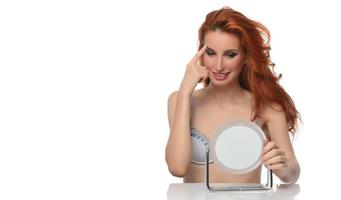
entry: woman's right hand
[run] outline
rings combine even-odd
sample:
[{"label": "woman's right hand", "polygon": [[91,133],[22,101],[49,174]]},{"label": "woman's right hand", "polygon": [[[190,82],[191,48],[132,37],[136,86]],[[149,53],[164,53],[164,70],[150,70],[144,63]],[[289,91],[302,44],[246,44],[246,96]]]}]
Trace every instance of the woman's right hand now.
[{"label": "woman's right hand", "polygon": [[207,78],[207,72],[208,74],[206,67],[199,64],[199,60],[207,48],[205,44],[204,45],[197,53],[187,65],[186,71],[183,79],[181,84],[180,91],[188,94],[192,94],[197,84],[203,81]]}]

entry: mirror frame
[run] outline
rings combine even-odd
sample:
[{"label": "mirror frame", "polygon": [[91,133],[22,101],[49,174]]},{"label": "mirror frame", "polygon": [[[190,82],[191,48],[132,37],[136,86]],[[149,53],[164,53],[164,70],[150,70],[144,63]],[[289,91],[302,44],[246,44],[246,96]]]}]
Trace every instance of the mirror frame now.
[{"label": "mirror frame", "polygon": [[228,129],[238,126],[240,126],[248,128],[255,132],[258,136],[261,142],[261,149],[262,149],[265,143],[266,137],[265,139],[265,134],[259,126],[253,122],[242,121],[238,121],[238,122],[229,123],[220,127],[217,132],[217,133],[211,142],[210,146],[211,150],[211,156],[213,161],[220,167],[229,172],[233,174],[245,174],[255,169],[260,165],[261,165],[261,156],[262,151],[263,150],[261,150],[257,160],[251,165],[249,167],[242,169],[238,169],[230,168],[221,162],[218,158],[216,152],[216,145],[220,136]]}]

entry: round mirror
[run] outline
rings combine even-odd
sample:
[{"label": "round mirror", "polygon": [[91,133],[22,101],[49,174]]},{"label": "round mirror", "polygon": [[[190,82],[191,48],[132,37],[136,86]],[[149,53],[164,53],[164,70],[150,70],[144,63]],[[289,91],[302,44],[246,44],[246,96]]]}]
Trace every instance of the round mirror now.
[{"label": "round mirror", "polygon": [[214,162],[231,173],[238,174],[243,174],[249,172],[253,170],[261,164],[261,159],[262,151],[265,139],[264,133],[260,127],[256,124],[252,122],[235,122],[222,127],[218,132],[213,140],[211,144],[212,156]]}]

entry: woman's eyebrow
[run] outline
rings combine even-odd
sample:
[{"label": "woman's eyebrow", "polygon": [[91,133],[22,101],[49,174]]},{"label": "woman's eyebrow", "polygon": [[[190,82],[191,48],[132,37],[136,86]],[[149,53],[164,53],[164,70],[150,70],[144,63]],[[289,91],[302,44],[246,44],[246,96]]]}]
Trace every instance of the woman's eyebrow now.
[{"label": "woman's eyebrow", "polygon": [[[237,51],[238,53],[238,49],[228,49],[223,52]],[[216,52],[214,50],[206,45],[208,50]]]}]

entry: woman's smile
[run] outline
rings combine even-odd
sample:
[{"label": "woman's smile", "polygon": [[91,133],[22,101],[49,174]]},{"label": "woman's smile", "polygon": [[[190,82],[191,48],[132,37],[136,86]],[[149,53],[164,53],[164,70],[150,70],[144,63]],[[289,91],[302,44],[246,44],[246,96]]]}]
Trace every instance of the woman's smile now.
[{"label": "woman's smile", "polygon": [[230,74],[230,72],[224,73],[214,73],[213,71],[214,77],[215,79],[219,81],[222,81],[227,79],[229,74]]}]

